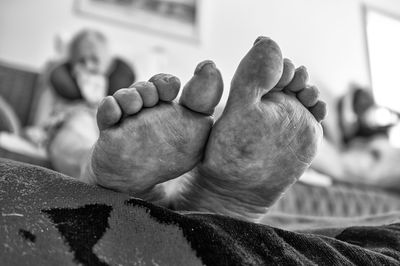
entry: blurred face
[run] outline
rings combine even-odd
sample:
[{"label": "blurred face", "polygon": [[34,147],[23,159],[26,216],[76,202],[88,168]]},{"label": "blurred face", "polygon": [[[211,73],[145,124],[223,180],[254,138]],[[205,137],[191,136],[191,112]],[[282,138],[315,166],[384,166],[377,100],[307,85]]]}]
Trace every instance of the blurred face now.
[{"label": "blurred face", "polygon": [[75,50],[71,54],[71,62],[73,63],[74,67],[78,66],[88,72],[95,74],[104,74],[109,66],[110,60],[110,55],[106,43],[100,39],[95,36],[87,36],[78,43]]}]

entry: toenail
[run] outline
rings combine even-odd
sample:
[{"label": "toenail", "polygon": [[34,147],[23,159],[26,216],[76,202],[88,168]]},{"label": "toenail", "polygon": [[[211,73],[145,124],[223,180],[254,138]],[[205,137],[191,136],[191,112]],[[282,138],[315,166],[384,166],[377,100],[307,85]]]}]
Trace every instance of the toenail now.
[{"label": "toenail", "polygon": [[284,62],[288,64],[293,64],[292,60],[288,59],[289,58],[284,58]]},{"label": "toenail", "polygon": [[205,66],[210,65],[211,67],[216,68],[216,67],[215,63],[211,60],[206,60],[198,64],[196,68],[194,73],[196,74],[200,72]]},{"label": "toenail", "polygon": [[105,102],[109,100],[108,98],[113,96],[107,96],[105,97],[100,101],[99,106],[103,105]]},{"label": "toenail", "polygon": [[155,75],[149,79],[149,82],[156,83],[158,82],[156,81],[161,81],[168,82],[169,79],[172,75],[161,73]]},{"label": "toenail", "polygon": [[307,72],[307,68],[306,67],[302,65],[302,66],[299,67],[299,71],[301,69],[302,70],[306,72]]},{"label": "toenail", "polygon": [[171,75],[171,76],[168,77],[166,81],[169,83],[178,83],[180,88],[180,80],[176,77]]},{"label": "toenail", "polygon": [[[171,77],[171,75],[165,74],[161,74],[158,78],[158,80],[161,80],[167,83],[170,79]],[[157,80],[156,78],[155,80]]]},{"label": "toenail", "polygon": [[253,46],[254,46],[263,40],[267,40],[271,38],[269,38],[264,36],[259,36],[255,41],[253,44]]},{"label": "toenail", "polygon": [[142,87],[146,88],[150,87],[152,83],[148,81],[138,81],[140,82],[136,82],[132,84],[129,88],[138,88]]}]

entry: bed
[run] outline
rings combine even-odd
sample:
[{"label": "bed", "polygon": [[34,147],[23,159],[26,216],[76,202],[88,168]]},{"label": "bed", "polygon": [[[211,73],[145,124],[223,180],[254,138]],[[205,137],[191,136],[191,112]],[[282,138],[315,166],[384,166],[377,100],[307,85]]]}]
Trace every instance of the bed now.
[{"label": "bed", "polygon": [[0,159],[0,265],[270,265],[400,265],[400,213],[394,210],[383,215],[375,215],[352,219],[353,225],[346,224],[343,220],[328,219],[328,223],[315,226],[315,219],[294,214],[297,218],[297,225],[290,230],[284,230],[280,225],[286,226],[295,220],[291,217],[273,210],[264,224],[257,224],[209,213],[175,212],[123,194],[78,182],[71,178],[45,168],[8,160]]}]

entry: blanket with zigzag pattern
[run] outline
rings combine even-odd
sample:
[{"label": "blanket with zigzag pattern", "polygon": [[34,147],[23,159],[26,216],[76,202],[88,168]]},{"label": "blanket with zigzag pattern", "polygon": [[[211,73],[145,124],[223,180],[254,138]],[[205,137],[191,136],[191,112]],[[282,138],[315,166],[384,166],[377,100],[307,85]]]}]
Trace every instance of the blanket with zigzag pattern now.
[{"label": "blanket with zigzag pattern", "polygon": [[218,215],[195,213],[182,213],[174,212],[128,196],[97,187],[82,184],[55,172],[42,168],[0,159],[0,265],[194,265],[307,265],[311,264],[326,265],[400,265],[400,220],[397,214],[381,221],[380,226],[356,226],[331,230],[328,237],[321,231],[317,233],[302,233],[282,230],[274,227],[246,222]]}]

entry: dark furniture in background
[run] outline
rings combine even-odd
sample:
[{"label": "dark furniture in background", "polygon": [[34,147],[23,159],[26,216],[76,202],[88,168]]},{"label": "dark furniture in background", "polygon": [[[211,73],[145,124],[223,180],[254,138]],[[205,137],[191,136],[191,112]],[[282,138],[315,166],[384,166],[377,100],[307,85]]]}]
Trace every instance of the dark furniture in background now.
[{"label": "dark furniture in background", "polygon": [[31,124],[34,116],[34,102],[39,97],[34,93],[38,92],[37,87],[39,75],[36,71],[24,69],[20,67],[5,63],[0,62],[0,94],[3,98],[13,109],[19,120],[21,126],[23,127]]},{"label": "dark furniture in background", "polygon": [[[37,71],[0,61],[0,131],[6,131],[18,135],[22,133],[24,127],[33,125],[37,108],[42,91],[45,86],[42,86],[45,81]],[[24,162],[51,168],[51,164],[47,159],[39,158],[7,150],[6,148],[0,147],[0,157]]]}]

